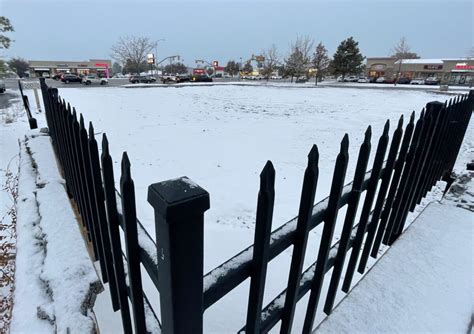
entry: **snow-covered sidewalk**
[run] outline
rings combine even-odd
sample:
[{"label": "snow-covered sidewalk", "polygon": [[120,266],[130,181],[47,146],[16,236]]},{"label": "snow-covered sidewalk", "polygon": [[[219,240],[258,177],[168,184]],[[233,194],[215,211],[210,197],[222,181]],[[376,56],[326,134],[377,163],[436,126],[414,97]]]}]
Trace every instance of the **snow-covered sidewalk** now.
[{"label": "snow-covered sidewalk", "polygon": [[[473,212],[463,208],[452,199],[459,196],[448,196],[444,200],[430,204],[424,211],[401,236],[334,311],[331,315],[325,319],[316,330],[322,333],[404,333],[423,332],[466,333],[472,324],[471,319],[474,310],[473,297],[474,286],[473,249],[474,228],[473,223]],[[472,203],[472,181],[462,187],[469,198],[465,198],[462,203]]]}]

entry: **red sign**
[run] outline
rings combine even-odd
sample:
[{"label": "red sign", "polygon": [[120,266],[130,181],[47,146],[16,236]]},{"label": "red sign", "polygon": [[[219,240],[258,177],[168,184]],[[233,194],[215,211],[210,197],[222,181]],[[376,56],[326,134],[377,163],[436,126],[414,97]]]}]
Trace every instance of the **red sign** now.
[{"label": "red sign", "polygon": [[106,64],[100,63],[96,63],[95,66],[100,67],[108,67],[108,64],[104,63]]},{"label": "red sign", "polygon": [[469,70],[474,69],[474,66],[473,65],[469,65],[466,63],[459,63],[455,65],[455,69],[462,69]]},{"label": "red sign", "polygon": [[205,74],[205,69],[201,69],[199,68],[197,69],[193,69],[193,75],[200,75]]}]

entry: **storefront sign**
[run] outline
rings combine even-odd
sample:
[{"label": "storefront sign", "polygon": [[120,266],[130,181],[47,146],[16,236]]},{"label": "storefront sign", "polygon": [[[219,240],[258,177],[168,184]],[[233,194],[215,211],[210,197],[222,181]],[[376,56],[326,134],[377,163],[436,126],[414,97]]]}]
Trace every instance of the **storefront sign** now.
[{"label": "storefront sign", "polygon": [[108,64],[104,63],[106,64],[102,63],[96,63],[95,66],[98,67],[103,67],[107,68],[108,66]]},{"label": "storefront sign", "polygon": [[474,66],[473,65],[469,65],[466,63],[458,63],[455,65],[455,69],[471,70],[474,69]]},{"label": "storefront sign", "polygon": [[79,64],[76,66],[81,67],[88,67],[88,64]]},{"label": "storefront sign", "polygon": [[444,65],[424,65],[424,69],[431,70],[442,70],[443,66]]},{"label": "storefront sign", "polygon": [[200,75],[205,74],[205,69],[193,69],[193,74],[196,75]]},{"label": "storefront sign", "polygon": [[68,67],[68,64],[56,64],[57,67]]}]

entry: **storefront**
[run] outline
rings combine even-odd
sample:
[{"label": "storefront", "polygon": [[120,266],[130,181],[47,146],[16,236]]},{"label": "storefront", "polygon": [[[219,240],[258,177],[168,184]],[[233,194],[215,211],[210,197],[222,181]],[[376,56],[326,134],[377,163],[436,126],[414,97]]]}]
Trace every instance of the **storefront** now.
[{"label": "storefront", "polygon": [[87,61],[29,61],[30,76],[35,77],[51,77],[57,74],[66,73],[71,73],[79,75],[97,74],[100,77],[109,77],[112,65],[111,60],[97,59],[91,59]]},{"label": "storefront", "polygon": [[372,78],[384,77],[391,80],[397,76],[412,79],[425,79],[429,77],[434,77],[440,80],[440,83],[455,85],[472,85],[474,80],[474,58],[453,58],[431,59],[408,59],[398,60],[394,58],[387,57],[367,58],[367,75]]}]

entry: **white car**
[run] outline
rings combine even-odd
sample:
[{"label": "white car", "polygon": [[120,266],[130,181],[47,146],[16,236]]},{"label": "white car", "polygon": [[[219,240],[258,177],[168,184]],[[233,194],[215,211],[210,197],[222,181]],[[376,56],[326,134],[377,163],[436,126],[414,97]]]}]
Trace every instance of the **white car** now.
[{"label": "white car", "polygon": [[95,75],[87,75],[82,79],[82,83],[86,85],[96,84],[105,85],[109,82],[108,81],[106,78],[101,78]]},{"label": "white car", "polygon": [[6,88],[4,80],[0,79],[0,93],[4,93],[6,90]]},{"label": "white car", "polygon": [[278,75],[274,75],[269,79],[276,80],[281,80],[282,78],[282,76]]},{"label": "white car", "polygon": [[356,81],[359,83],[367,83],[370,81],[365,77],[361,77]]},{"label": "white car", "polygon": [[424,85],[425,83],[424,79],[418,78],[411,80],[410,84],[415,85]]}]

